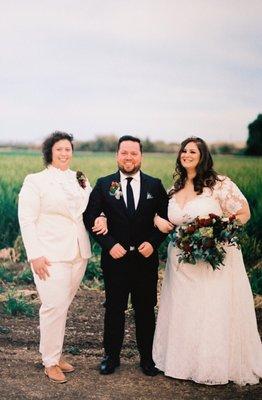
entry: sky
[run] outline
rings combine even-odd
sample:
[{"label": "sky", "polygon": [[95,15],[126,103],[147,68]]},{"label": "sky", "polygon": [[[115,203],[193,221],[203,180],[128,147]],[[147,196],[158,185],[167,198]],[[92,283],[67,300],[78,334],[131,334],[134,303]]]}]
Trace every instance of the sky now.
[{"label": "sky", "polygon": [[0,0],[0,142],[39,142],[50,133],[57,130],[73,133],[76,140],[90,140],[99,135],[113,134],[117,136],[129,134],[153,140],[164,140],[168,142],[178,142],[191,135],[197,135],[209,141],[246,141],[248,133],[247,126],[262,110],[262,0],[60,0]]}]

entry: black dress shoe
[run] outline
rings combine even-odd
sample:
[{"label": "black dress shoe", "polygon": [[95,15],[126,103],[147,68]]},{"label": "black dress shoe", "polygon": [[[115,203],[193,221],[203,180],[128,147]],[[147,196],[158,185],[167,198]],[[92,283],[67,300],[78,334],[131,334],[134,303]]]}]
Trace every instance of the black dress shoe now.
[{"label": "black dress shoe", "polygon": [[102,361],[100,365],[100,374],[105,375],[111,374],[115,372],[115,368],[119,367],[120,366],[120,362],[119,358],[116,358],[116,359],[109,356],[105,356]]},{"label": "black dress shoe", "polygon": [[155,376],[160,373],[159,369],[155,367],[155,364],[153,363],[140,363],[140,367],[141,367],[143,373],[148,376]]}]

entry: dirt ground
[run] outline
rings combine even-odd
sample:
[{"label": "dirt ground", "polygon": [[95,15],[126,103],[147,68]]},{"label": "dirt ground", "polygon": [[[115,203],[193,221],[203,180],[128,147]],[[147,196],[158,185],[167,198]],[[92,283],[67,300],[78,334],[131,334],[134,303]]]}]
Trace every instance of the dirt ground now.
[{"label": "dirt ground", "polygon": [[[0,311],[0,400],[58,399],[69,400],[77,398],[81,400],[167,400],[176,399],[191,400],[200,399],[207,400],[262,399],[262,383],[251,386],[240,387],[232,383],[221,386],[207,386],[185,381],[168,378],[161,374],[155,377],[147,377],[139,370],[139,359],[135,343],[132,309],[127,312],[127,319],[125,341],[121,358],[121,366],[114,374],[107,376],[101,376],[98,371],[98,367],[102,354],[103,305],[104,295],[102,291],[81,287],[73,303],[69,312],[64,348],[66,358],[74,364],[77,368],[75,372],[68,375],[68,383],[60,385],[50,382],[44,375],[38,351],[39,332],[38,327],[38,317],[30,318],[21,316],[17,317],[6,316]],[[262,331],[262,310],[258,309],[257,314],[260,331]]]}]

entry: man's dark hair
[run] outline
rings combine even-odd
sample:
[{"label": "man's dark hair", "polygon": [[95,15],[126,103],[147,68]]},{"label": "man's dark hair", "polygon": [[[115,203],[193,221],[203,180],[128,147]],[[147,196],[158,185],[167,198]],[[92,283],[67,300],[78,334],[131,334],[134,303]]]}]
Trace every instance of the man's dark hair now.
[{"label": "man's dark hair", "polygon": [[139,145],[141,153],[142,153],[142,144],[139,138],[129,135],[125,135],[121,137],[120,137],[118,141],[117,150],[118,151],[120,147],[120,144],[125,141],[131,141],[139,143]]},{"label": "man's dark hair", "polygon": [[59,131],[55,131],[45,139],[42,145],[42,150],[43,158],[45,166],[47,166],[52,163],[52,149],[55,143],[61,140],[67,140],[71,143],[72,150],[74,150],[73,141],[73,136],[74,135]]}]

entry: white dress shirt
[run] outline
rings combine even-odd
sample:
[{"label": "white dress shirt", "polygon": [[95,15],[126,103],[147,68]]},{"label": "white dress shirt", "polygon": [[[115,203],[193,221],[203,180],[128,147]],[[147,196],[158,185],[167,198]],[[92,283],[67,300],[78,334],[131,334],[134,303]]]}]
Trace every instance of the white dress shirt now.
[{"label": "white dress shirt", "polygon": [[53,174],[55,179],[60,185],[64,193],[68,203],[68,206],[72,214],[74,216],[81,205],[83,195],[83,191],[80,186],[75,176],[70,169],[65,170],[61,170],[49,164],[48,168]]},{"label": "white dress shirt", "polygon": [[141,179],[140,175],[140,171],[138,171],[133,175],[127,175],[120,171],[120,180],[123,196],[126,205],[127,203],[127,196],[126,192],[127,182],[127,178],[132,177],[131,185],[133,192],[135,205],[135,209],[137,208],[139,200],[140,194]]}]

